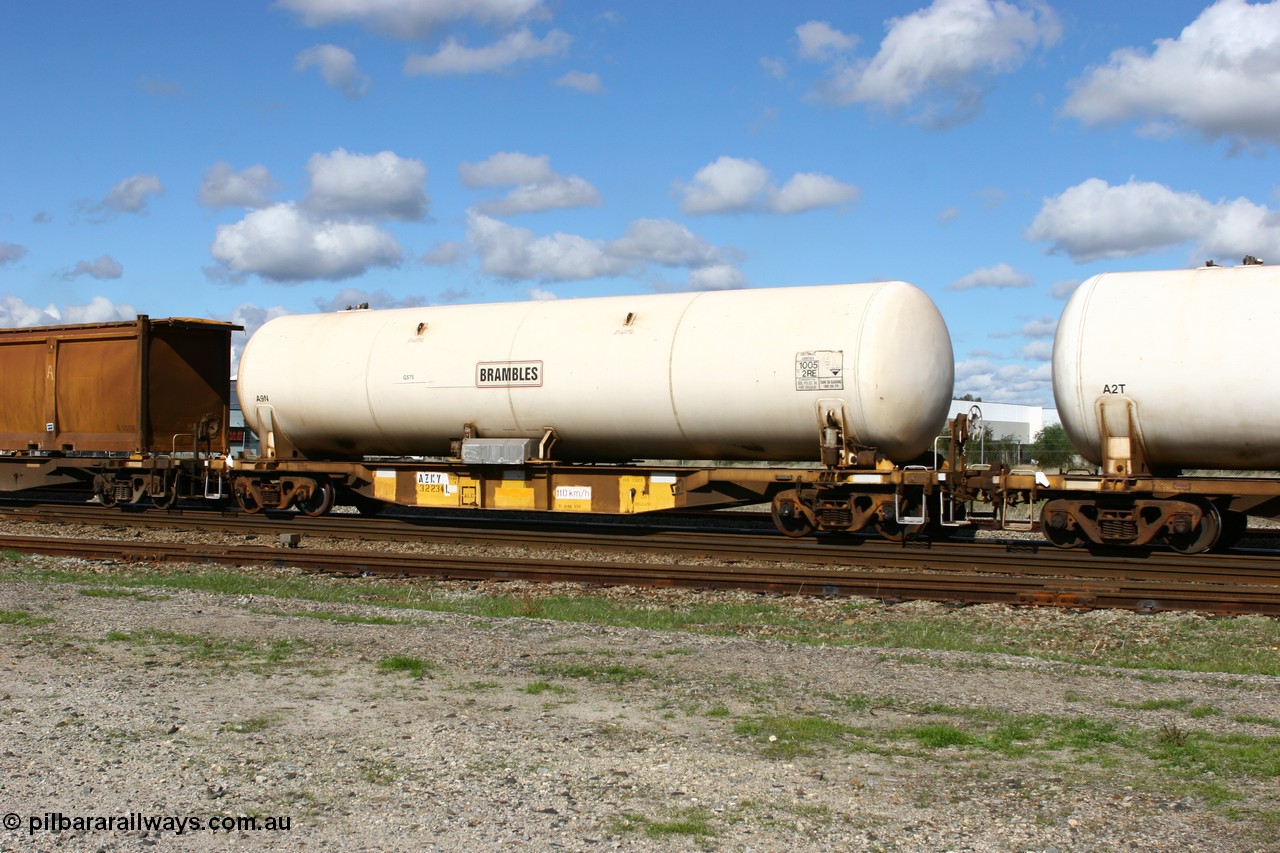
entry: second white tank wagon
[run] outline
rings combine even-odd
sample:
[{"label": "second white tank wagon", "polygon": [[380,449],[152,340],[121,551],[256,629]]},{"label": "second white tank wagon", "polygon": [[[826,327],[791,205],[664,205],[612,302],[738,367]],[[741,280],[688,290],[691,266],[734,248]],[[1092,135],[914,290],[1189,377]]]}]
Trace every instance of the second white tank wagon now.
[{"label": "second white tank wagon", "polygon": [[289,458],[456,455],[459,439],[533,440],[531,454],[567,461],[623,462],[638,459],[818,461],[823,429],[839,431],[842,452],[871,449],[904,463],[927,451],[946,420],[953,383],[954,357],[945,322],[927,294],[904,282],[875,283],[417,308],[287,316],[267,322],[249,341],[240,364],[238,390],[246,422],[264,441],[264,455]]}]

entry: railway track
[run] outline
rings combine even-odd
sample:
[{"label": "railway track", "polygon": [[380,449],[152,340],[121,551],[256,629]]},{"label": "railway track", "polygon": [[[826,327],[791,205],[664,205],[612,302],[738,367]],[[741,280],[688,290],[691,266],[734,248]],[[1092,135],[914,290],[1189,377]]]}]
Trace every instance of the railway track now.
[{"label": "railway track", "polygon": [[[872,597],[887,600],[924,599],[958,603],[996,602],[1145,611],[1180,610],[1280,615],[1280,557],[1259,552],[1190,557],[1170,552],[1109,554],[1059,550],[1028,540],[915,543],[906,547],[871,538],[831,537],[795,540],[733,527],[722,530],[674,530],[635,525],[591,525],[588,532],[560,523],[495,527],[492,520],[483,524],[429,519],[228,515],[199,511],[125,513],[82,507],[0,509],[0,520],[58,525],[99,525],[108,530],[137,526],[282,539],[277,545],[138,541],[134,539],[0,536],[0,550],[140,562],[190,562],[241,566],[268,565],[350,574],[482,580],[568,581],[591,585],[627,584],[695,588],[728,588],[767,592]],[[556,551],[554,556],[542,557],[409,553],[323,545],[337,539],[392,541],[414,544],[449,544]],[[596,558],[608,554],[628,554],[624,561]],[[591,552],[585,557],[564,557],[564,552]]]}]

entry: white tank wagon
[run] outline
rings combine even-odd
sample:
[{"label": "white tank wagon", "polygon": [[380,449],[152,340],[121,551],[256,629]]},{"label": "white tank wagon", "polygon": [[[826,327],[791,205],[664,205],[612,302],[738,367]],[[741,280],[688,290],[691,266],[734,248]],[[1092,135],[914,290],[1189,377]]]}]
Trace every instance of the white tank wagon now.
[{"label": "white tank wagon", "polygon": [[291,315],[267,322],[247,343],[239,367],[238,391],[246,423],[263,439],[264,455],[313,459],[373,456],[451,456],[477,440],[523,440],[531,456],[570,461],[622,462],[633,459],[818,460],[825,435],[824,461],[837,465],[871,448],[893,461],[908,462],[928,450],[945,421],[952,392],[954,361],[946,324],[929,296],[906,282],[855,284]]},{"label": "white tank wagon", "polygon": [[1208,266],[1192,270],[1100,274],[1088,280],[1073,294],[1060,320],[1054,345],[1053,384],[1057,409],[1067,435],[1080,454],[1112,475],[1181,469],[1280,470],[1280,372],[1276,368],[1276,317],[1280,315],[1280,268],[1253,264],[1235,267]]},{"label": "white tank wagon", "polygon": [[[1101,467],[1101,480],[1066,480],[1064,494],[1043,506],[1041,521],[1047,538],[1065,547],[1086,542],[1140,545],[1161,540],[1189,553],[1209,549],[1220,538],[1227,544],[1245,530],[1245,513],[1274,515],[1275,479],[1233,477],[1223,472],[1280,470],[1280,374],[1275,369],[1274,319],[1280,312],[1280,270],[1246,258],[1244,266],[1207,266],[1193,270],[1108,273],[1090,278],[1075,291],[1059,322],[1054,345],[1053,386],[1058,413],[1067,435],[1080,455]],[[1186,469],[1201,469],[1199,476],[1178,476]]]}]

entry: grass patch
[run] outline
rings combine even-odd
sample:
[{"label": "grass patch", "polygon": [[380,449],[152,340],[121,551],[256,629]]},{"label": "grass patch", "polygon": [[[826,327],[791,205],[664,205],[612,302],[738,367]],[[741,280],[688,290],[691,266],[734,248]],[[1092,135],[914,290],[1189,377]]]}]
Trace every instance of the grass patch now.
[{"label": "grass patch", "polygon": [[862,730],[825,718],[813,716],[794,717],[766,716],[744,720],[735,725],[734,732],[748,738],[759,746],[765,755],[772,758],[786,759],[813,754],[818,747],[839,743],[853,736],[867,734]]},{"label": "grass patch", "polygon": [[1116,701],[1107,703],[1110,707],[1132,710],[1146,711],[1173,710],[1186,711],[1191,718],[1200,719],[1220,714],[1221,710],[1215,706],[1209,705],[1193,705],[1192,700],[1182,698],[1178,699],[1156,699],[1133,703]]},{"label": "grass patch", "polygon": [[706,808],[693,807],[679,810],[669,819],[652,819],[640,814],[629,812],[619,815],[614,824],[615,832],[641,831],[650,838],[659,839],[675,836],[689,836],[700,837],[713,836],[717,834],[711,823],[712,815]]},{"label": "grass patch", "polygon": [[26,610],[0,610],[0,625],[13,625],[25,627],[36,627],[54,622],[53,618],[34,616]]},{"label": "grass patch", "polygon": [[108,642],[132,645],[149,652],[160,651],[175,656],[174,664],[191,663],[216,663],[223,666],[244,665],[259,668],[283,664],[290,661],[294,655],[305,648],[306,644],[298,641],[282,640],[263,642],[230,639],[152,629],[135,632],[112,631],[105,636]]},{"label": "grass patch", "polygon": [[913,739],[921,746],[927,749],[939,749],[960,746],[968,746],[978,743],[977,739],[953,725],[942,723],[914,726],[906,729],[902,732]]},{"label": "grass patch", "polygon": [[539,675],[590,680],[596,682],[622,684],[647,679],[656,679],[656,674],[647,668],[640,666],[629,666],[621,664],[552,664],[544,663],[538,665],[536,670]]},{"label": "grass patch", "polygon": [[1107,703],[1112,707],[1134,710],[1148,711],[1161,710],[1184,710],[1192,704],[1190,699],[1164,699],[1162,700],[1148,700],[1136,703],[1120,702],[1113,702]]},{"label": "grass patch", "polygon": [[312,619],[330,622],[348,624],[389,625],[419,625],[426,624],[424,620],[419,620],[376,615],[355,615],[329,611],[289,610],[267,610],[262,612],[271,615]]},{"label": "grass patch", "polygon": [[955,710],[950,719],[894,728],[871,734],[860,732],[855,748],[887,754],[897,754],[894,742],[914,742],[922,757],[934,750],[963,746],[971,758],[974,752],[991,752],[1010,758],[1030,758],[1053,762],[1065,760],[1079,771],[1084,765],[1093,765],[1109,773],[1121,773],[1147,787],[1181,796],[1190,793],[1212,806],[1220,806],[1269,787],[1280,777],[1280,736],[1263,737],[1189,730],[1167,723],[1159,729],[1122,728],[1113,723],[1082,717],[1056,717],[1045,715],[1012,715],[988,709]]},{"label": "grass patch", "polygon": [[532,695],[540,695],[547,693],[562,695],[571,692],[569,688],[543,680],[532,682],[523,688],[523,692]]},{"label": "grass patch", "polygon": [[1147,747],[1147,753],[1154,760],[1180,778],[1194,779],[1207,776],[1235,778],[1242,777],[1259,780],[1280,778],[1280,737],[1260,737],[1238,734],[1226,735],[1194,730],[1184,732],[1167,728],[1154,738],[1154,744]]},{"label": "grass patch", "polygon": [[406,673],[416,679],[422,679],[429,670],[434,669],[434,665],[416,656],[404,655],[393,655],[384,658],[378,662],[377,667],[378,672],[383,674]]},{"label": "grass patch", "polygon": [[[710,604],[696,601],[664,608],[647,608],[591,596],[487,595],[496,587],[465,597],[427,581],[351,579],[221,569],[135,572],[125,569],[109,575],[42,568],[43,564],[19,558],[0,562],[0,579],[23,579],[82,584],[96,588],[135,589],[149,594],[157,590],[189,590],[209,593],[392,608],[413,611],[458,613],[491,618],[529,617],[579,623],[722,635],[764,637],[786,641],[899,649],[908,654],[913,650],[943,650],[1020,655],[1067,662],[1147,669],[1155,682],[1161,669],[1172,669],[1280,676],[1280,621],[1261,617],[1210,618],[1171,614],[1168,618],[1101,611],[1096,614],[1065,614],[1061,621],[1024,624],[1013,609],[968,608],[959,610],[870,607],[859,600],[817,616],[800,617],[773,598],[745,603]],[[315,616],[295,612],[313,618],[349,619],[383,625],[382,617]]]},{"label": "grass patch", "polygon": [[464,690],[471,691],[487,691],[500,689],[502,685],[500,682],[492,680],[476,680],[461,686],[455,689],[460,691]]}]

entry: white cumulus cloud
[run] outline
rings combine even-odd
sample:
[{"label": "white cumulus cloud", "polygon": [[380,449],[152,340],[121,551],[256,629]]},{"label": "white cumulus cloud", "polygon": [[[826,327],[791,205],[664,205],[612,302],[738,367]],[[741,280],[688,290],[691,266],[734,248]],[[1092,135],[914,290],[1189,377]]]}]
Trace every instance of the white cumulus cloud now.
[{"label": "white cumulus cloud", "polygon": [[558,176],[553,180],[541,183],[523,185],[515,188],[503,199],[481,203],[478,207],[481,211],[498,215],[508,215],[589,206],[599,206],[601,202],[599,192],[590,183],[578,176]]},{"label": "white cumulus cloud", "polygon": [[2,294],[0,298],[0,325],[7,328],[52,325],[60,322],[60,315],[55,306],[49,305],[43,309],[32,306],[28,304],[20,298],[11,294]]},{"label": "white cumulus cloud", "polygon": [[258,164],[237,172],[231,164],[224,162],[217,162],[206,171],[199,190],[199,199],[202,204],[212,207],[240,207],[251,209],[266,207],[271,203],[270,194],[278,190],[279,186],[265,166]]},{"label": "white cumulus cloud", "polygon": [[94,296],[88,304],[64,306],[60,311],[60,323],[98,323],[118,321],[128,321],[136,319],[138,312],[133,305],[125,303],[117,304],[103,296]]},{"label": "white cumulus cloud", "polygon": [[754,160],[723,156],[701,168],[689,182],[676,182],[672,188],[679,198],[681,212],[693,215],[715,213],[758,211],[786,214],[846,204],[856,199],[859,192],[856,186],[841,182],[831,176],[820,173],[796,173],[779,190],[768,168]]},{"label": "white cumulus cloud", "polygon": [[720,263],[721,253],[717,248],[696,235],[683,225],[670,220],[641,219],[631,223],[625,235],[607,243],[608,253],[620,258],[656,263],[667,267],[706,267]]},{"label": "white cumulus cloud", "polygon": [[795,32],[798,44],[798,55],[806,61],[824,62],[854,49],[860,40],[856,35],[848,35],[836,29],[824,21],[811,20],[796,27]]},{"label": "white cumulus cloud", "polygon": [[236,224],[219,226],[210,249],[212,256],[229,270],[242,275],[254,274],[276,282],[289,283],[318,279],[337,280],[362,274],[372,267],[398,265],[403,253],[392,236],[370,224],[317,219],[303,213],[294,204],[279,204],[249,214]]},{"label": "white cumulus cloud", "polygon": [[1242,257],[1249,254],[1266,258],[1280,256],[1280,213],[1244,198],[1227,201],[1212,202],[1195,193],[1176,191],[1160,183],[1133,181],[1114,186],[1099,178],[1090,178],[1045,201],[1026,234],[1029,240],[1049,243],[1051,252],[1063,252],[1077,262],[1136,256],[1186,245],[1209,257]]},{"label": "white cumulus cloud", "polygon": [[0,295],[0,327],[25,327],[81,323],[96,323],[134,320],[138,313],[133,305],[125,303],[117,304],[103,296],[94,296],[88,304],[61,306],[50,304],[41,309],[28,304],[18,297],[8,294]]},{"label": "white cumulus cloud", "polygon": [[408,221],[418,221],[425,217],[428,207],[428,200],[425,190],[428,168],[420,161],[400,157],[389,150],[373,155],[352,154],[339,147],[328,155],[313,154],[306,165],[312,181],[304,205],[309,211],[323,215],[391,218]]},{"label": "white cumulus cloud", "polygon": [[815,29],[810,41],[801,40],[802,51],[835,57],[827,81],[818,96],[839,106],[866,102],[898,111],[918,104],[916,119],[937,126],[947,126],[971,117],[981,108],[985,78],[1019,68],[1036,48],[1055,44],[1062,32],[1056,13],[1046,4],[1032,0],[1024,4],[993,0],[936,0],[928,7],[887,22],[887,33],[874,57],[867,60],[849,60],[839,42]]},{"label": "white cumulus cloud", "polygon": [[107,255],[103,255],[92,261],[81,261],[71,270],[63,275],[63,279],[74,279],[85,275],[99,280],[112,279],[119,279],[123,274],[123,267],[119,262]]},{"label": "white cumulus cloud", "polygon": [[96,221],[101,222],[110,219],[119,213],[142,213],[153,196],[163,195],[165,188],[159,177],[153,174],[139,173],[124,179],[115,184],[100,202],[81,202],[79,208],[94,217]]},{"label": "white cumulus cloud", "polygon": [[556,175],[551,166],[550,157],[546,155],[534,156],[518,152],[498,152],[485,160],[475,163],[462,163],[459,167],[459,173],[464,185],[471,187],[492,187],[516,184],[532,184],[552,179]]},{"label": "white cumulus cloud", "polygon": [[102,206],[108,209],[123,212],[139,212],[144,208],[151,197],[164,194],[164,186],[157,176],[150,174],[138,174],[125,179],[114,185],[102,202]]},{"label": "white cumulus cloud", "polygon": [[560,30],[552,30],[544,38],[538,38],[527,28],[508,34],[493,44],[476,48],[466,46],[455,37],[450,37],[435,53],[428,55],[415,54],[408,57],[404,64],[404,73],[408,75],[450,76],[497,72],[517,63],[566,53],[573,37]]},{"label": "white cumulus cloud", "polygon": [[483,272],[511,279],[537,279],[553,281],[569,281],[621,274],[629,268],[627,259],[610,256],[599,242],[576,235],[561,233],[539,237],[530,230],[513,226],[483,214],[472,212],[468,220],[468,238],[480,260]]},{"label": "white cumulus cloud", "polygon": [[1051,379],[1051,363],[1038,358],[1033,358],[1038,364],[1032,366],[1018,362],[998,363],[982,357],[956,361],[954,395],[971,394],[989,402],[1001,402],[1043,406],[1052,404]]},{"label": "white cumulus cloud", "polygon": [[1029,286],[1033,279],[1027,274],[1017,270],[1010,265],[1002,262],[991,266],[977,269],[948,285],[947,290],[960,291],[983,288],[1020,288]]},{"label": "white cumulus cloud", "polygon": [[1145,119],[1144,131],[1153,135],[1165,130],[1190,131],[1209,139],[1229,138],[1234,144],[1261,142],[1280,145],[1280,113],[1273,107],[1280,97],[1280,2],[1252,3],[1241,0],[1221,0],[1206,9],[1175,38],[1158,39],[1151,51],[1128,47],[1114,52],[1106,64],[1091,69],[1075,82],[1063,111],[1089,125]]},{"label": "white cumulus cloud", "polygon": [[701,168],[688,184],[677,184],[676,189],[681,198],[680,207],[683,212],[690,214],[701,214],[748,210],[765,194],[771,179],[769,171],[757,161],[724,156],[720,156],[716,161]]},{"label": "white cumulus cloud", "polygon": [[510,26],[522,19],[543,15],[542,0],[278,0],[278,5],[299,14],[307,26],[315,27],[347,23],[359,24],[379,34],[402,39],[419,39],[442,27],[468,21],[497,26]]},{"label": "white cumulus cloud", "polygon": [[695,268],[689,271],[688,289],[696,291],[705,290],[722,290],[743,288],[747,286],[746,276],[737,268],[730,264],[716,264],[708,266]]},{"label": "white cumulus cloud", "polygon": [[770,197],[769,209],[774,212],[787,214],[828,207],[834,207],[850,203],[857,199],[859,191],[855,186],[841,183],[829,175],[818,173],[797,173]]},{"label": "white cumulus cloud", "polygon": [[591,72],[581,72],[573,71],[565,74],[553,81],[555,85],[571,89],[584,94],[605,94],[605,89],[598,74]]},{"label": "white cumulus cloud", "polygon": [[550,210],[589,206],[599,206],[601,199],[597,189],[582,177],[560,175],[551,168],[550,158],[544,155],[536,157],[518,152],[500,152],[480,163],[464,163],[458,168],[464,185],[475,187],[496,187],[516,184],[505,198],[480,203],[476,209],[483,213],[498,215],[512,215]]},{"label": "white cumulus cloud", "polygon": [[1021,327],[1017,334],[1030,339],[1052,339],[1056,332],[1058,322],[1056,318],[1046,317],[1029,321]]},{"label": "white cumulus cloud", "polygon": [[344,48],[330,44],[323,44],[302,51],[295,57],[294,71],[304,71],[312,67],[317,68],[328,86],[341,92],[349,99],[357,99],[365,95],[371,82],[368,76],[359,71],[354,53]]},{"label": "white cumulus cloud", "polygon": [[469,215],[468,242],[483,272],[512,280],[577,281],[598,277],[623,275],[641,277],[656,267],[687,270],[689,276],[684,284],[653,284],[659,288],[719,289],[745,286],[745,277],[731,262],[730,253],[711,245],[678,223],[667,220],[642,219],[632,222],[624,236],[604,242],[566,233],[538,236],[530,230],[513,226],[473,210]]}]

